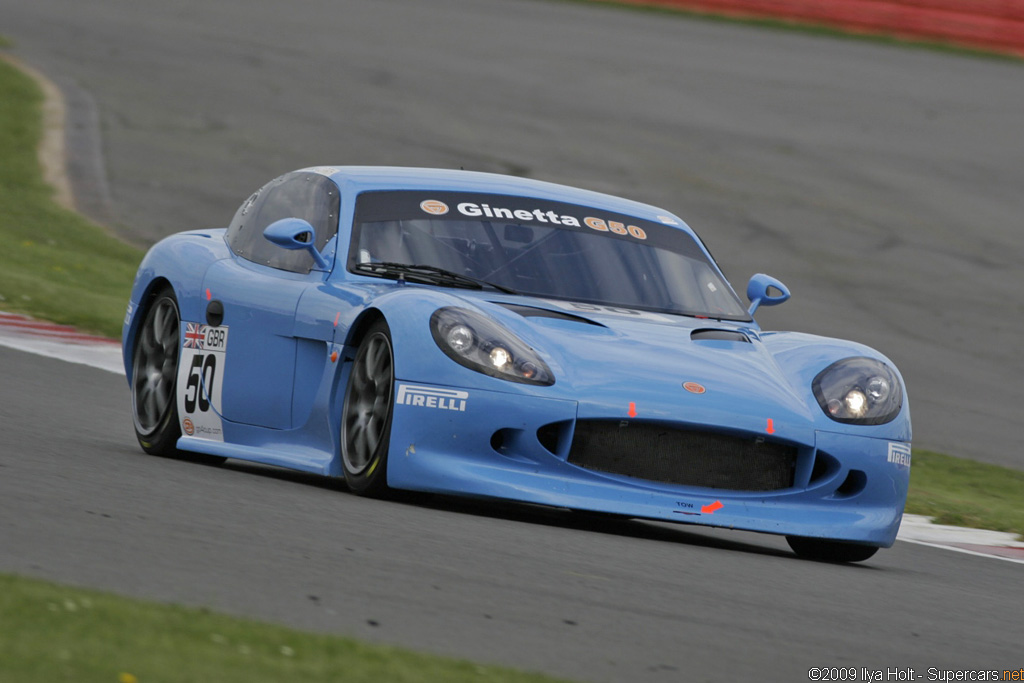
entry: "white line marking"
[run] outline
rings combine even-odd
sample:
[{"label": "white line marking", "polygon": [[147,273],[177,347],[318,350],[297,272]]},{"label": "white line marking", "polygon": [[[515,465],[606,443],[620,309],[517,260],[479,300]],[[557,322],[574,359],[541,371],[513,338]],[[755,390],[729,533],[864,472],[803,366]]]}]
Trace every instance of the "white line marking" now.
[{"label": "white line marking", "polygon": [[942,544],[923,541],[906,538],[898,538],[898,540],[921,545],[982,557],[1001,560],[1015,563],[1024,564],[1024,560],[1020,559],[1012,558],[990,553],[986,553]]},{"label": "white line marking", "polygon": [[960,547],[952,544],[963,544],[1001,548],[1024,549],[1024,543],[1011,533],[934,524],[931,517],[919,515],[905,514],[897,538],[899,540],[979,556],[998,559],[1016,563],[1024,564],[1024,560]]}]

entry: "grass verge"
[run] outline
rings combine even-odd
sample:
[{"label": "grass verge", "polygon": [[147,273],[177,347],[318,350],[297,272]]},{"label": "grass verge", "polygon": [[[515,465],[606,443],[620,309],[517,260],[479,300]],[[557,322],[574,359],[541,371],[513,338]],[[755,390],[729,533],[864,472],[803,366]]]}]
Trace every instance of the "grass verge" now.
[{"label": "grass verge", "polygon": [[54,190],[44,182],[37,154],[42,132],[42,93],[34,80],[0,58],[0,176],[0,294],[0,310],[24,313],[117,338],[135,272],[143,252],[118,240],[78,214],[60,207],[53,202]]},{"label": "grass verge", "polygon": [[1024,537],[1024,472],[932,452],[914,449],[907,512],[932,516],[937,523],[1010,532]]},{"label": "grass verge", "polygon": [[386,646],[370,645],[342,637],[306,633],[278,626],[215,614],[206,610],[160,605],[9,575],[0,575],[0,681],[93,683],[155,683],[175,681],[216,681],[220,683],[256,683],[285,681],[320,682],[407,682],[440,681],[455,683],[482,681],[505,683],[545,683],[557,679],[462,661],[418,654]]}]

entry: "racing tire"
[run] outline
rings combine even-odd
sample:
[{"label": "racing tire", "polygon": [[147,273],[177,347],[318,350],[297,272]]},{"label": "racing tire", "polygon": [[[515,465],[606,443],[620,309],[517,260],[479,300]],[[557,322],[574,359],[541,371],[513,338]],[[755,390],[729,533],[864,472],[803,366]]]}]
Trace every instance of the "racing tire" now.
[{"label": "racing tire", "polygon": [[342,410],[341,431],[341,453],[345,479],[350,491],[358,495],[378,497],[388,494],[387,477],[387,460],[391,430],[394,390],[394,357],[389,328],[382,318],[373,324],[362,339],[351,367]]},{"label": "racing tire", "polygon": [[797,536],[787,536],[786,539],[792,550],[801,558],[818,561],[840,563],[860,562],[869,559],[878,551],[879,547],[855,543]]},{"label": "racing tire", "polygon": [[136,337],[133,350],[131,391],[133,422],[139,444],[146,453],[163,456],[177,455],[176,444],[181,435],[176,398],[176,384],[180,343],[180,315],[175,295],[171,287],[165,287],[157,292],[147,310]]}]

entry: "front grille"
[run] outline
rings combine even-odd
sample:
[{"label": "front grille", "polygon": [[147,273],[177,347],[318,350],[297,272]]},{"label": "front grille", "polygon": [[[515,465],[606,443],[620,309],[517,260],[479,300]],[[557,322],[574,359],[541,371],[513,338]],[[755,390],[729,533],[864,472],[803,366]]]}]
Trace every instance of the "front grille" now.
[{"label": "front grille", "polygon": [[742,437],[703,431],[681,430],[654,424],[612,421],[581,420],[577,422],[569,457],[569,463],[588,469],[652,481],[690,486],[743,491],[770,491],[793,487],[797,449],[789,445],[760,438]]}]

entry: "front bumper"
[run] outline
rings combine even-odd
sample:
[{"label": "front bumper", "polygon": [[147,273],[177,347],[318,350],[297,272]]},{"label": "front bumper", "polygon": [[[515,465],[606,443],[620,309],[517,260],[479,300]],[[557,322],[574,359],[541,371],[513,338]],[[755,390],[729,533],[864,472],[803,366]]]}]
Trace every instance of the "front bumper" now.
[{"label": "front bumper", "polygon": [[[800,430],[800,441],[787,441],[797,454],[791,483],[773,490],[736,490],[656,481],[583,467],[569,462],[575,428],[581,413],[592,419],[592,407],[573,401],[399,382],[396,392],[388,466],[388,484],[394,488],[504,499],[653,519],[762,532],[850,541],[885,547],[893,545],[902,515],[909,481],[909,444],[865,435],[809,429]],[[665,429],[707,431],[706,424],[658,422]],[[629,428],[631,418],[615,415],[606,417]],[[764,435],[734,430],[734,436],[763,439]]]}]

